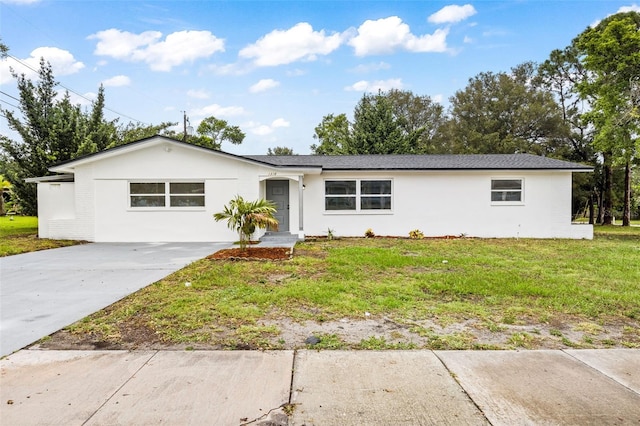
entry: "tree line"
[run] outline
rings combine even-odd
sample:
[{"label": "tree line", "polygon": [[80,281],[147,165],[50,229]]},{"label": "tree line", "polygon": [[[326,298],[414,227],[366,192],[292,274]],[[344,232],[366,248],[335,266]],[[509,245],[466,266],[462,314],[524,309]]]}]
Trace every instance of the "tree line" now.
[{"label": "tree line", "polygon": [[[622,216],[624,225],[629,225],[632,211],[640,215],[640,180],[633,173],[640,162],[640,14],[635,11],[613,15],[581,33],[564,49],[554,50],[542,64],[527,62],[516,66],[507,72],[483,72],[469,79],[467,86],[450,97],[448,109],[429,97],[402,90],[364,94],[355,107],[351,122],[345,114],[327,114],[315,128],[312,153],[319,155],[382,154],[457,154],[530,153],[594,165],[595,173],[574,175],[573,212],[587,211],[591,223],[611,224],[615,213]],[[21,117],[2,109],[10,128],[20,134],[21,142],[0,135],[0,174],[9,180],[25,214],[36,214],[35,185],[24,183],[24,178],[47,175],[50,165],[158,134],[164,135],[214,149],[220,149],[223,142],[240,144],[245,136],[241,129],[215,117],[209,117],[202,121],[195,135],[188,136],[170,129],[175,123],[148,125],[137,123],[119,124],[117,120],[107,121],[104,117],[104,88],[100,88],[96,99],[88,111],[72,104],[68,94],[59,99],[50,65],[42,60],[37,84],[17,74]],[[293,149],[276,146],[268,155],[293,155]],[[0,54],[6,54],[8,48],[0,43]]]},{"label": "tree line", "polygon": [[[19,93],[19,114],[5,109],[0,110],[10,128],[20,136],[20,140],[14,140],[5,135],[0,135],[0,180],[4,183],[2,196],[4,202],[4,190],[10,188],[14,200],[12,204],[19,207],[21,214],[37,215],[37,200],[36,185],[24,182],[26,178],[50,175],[49,169],[52,165],[160,134],[179,140],[186,139],[186,135],[170,128],[178,123],[164,122],[157,125],[137,123],[120,124],[117,120],[106,120],[104,116],[105,102],[104,88],[100,86],[96,98],[87,110],[72,102],[68,92],[59,97],[56,81],[50,64],[41,59],[38,74],[38,79],[35,83],[22,74],[13,73]],[[188,143],[219,150],[224,141],[239,145],[246,136],[239,127],[230,125],[224,120],[208,116],[199,124],[196,135],[188,135]],[[7,55],[8,47],[0,42],[0,55]],[[4,213],[4,206],[0,211]]]},{"label": "tree line", "polygon": [[518,65],[507,72],[483,72],[469,79],[467,86],[450,97],[448,110],[428,97],[401,90],[364,94],[354,109],[352,122],[343,114],[327,114],[316,127],[311,152],[320,155],[377,154],[485,154],[530,153],[594,165],[595,174],[574,176],[573,211],[587,210],[591,223],[611,224],[616,213],[622,216],[623,224],[629,226],[632,208],[640,216],[640,180],[632,175],[640,161],[640,13],[628,12],[614,15],[587,29],[562,50],[554,50],[541,65],[528,62]]}]

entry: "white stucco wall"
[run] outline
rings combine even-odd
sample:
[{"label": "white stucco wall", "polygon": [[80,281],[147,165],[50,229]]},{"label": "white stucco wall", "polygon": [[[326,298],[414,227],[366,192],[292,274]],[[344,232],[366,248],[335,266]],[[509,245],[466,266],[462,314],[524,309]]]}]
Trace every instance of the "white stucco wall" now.
[{"label": "white stucco wall", "polygon": [[[308,176],[305,180],[306,188],[304,192],[305,212],[304,221],[306,235],[326,235],[328,228],[332,229],[335,236],[363,236],[370,227],[376,235],[407,236],[410,230],[419,229],[427,236],[464,235],[471,237],[498,238],[592,238],[592,226],[571,226],[571,172],[529,172],[523,171],[503,172],[435,171],[427,172],[325,173],[319,176]],[[392,179],[392,211],[354,212],[344,212],[324,211],[324,180],[354,179]],[[523,179],[523,202],[510,204],[492,203],[490,196],[492,178]]]},{"label": "white stucco wall", "polygon": [[[593,228],[589,225],[571,225],[571,171],[505,171],[355,172],[325,172],[321,174],[307,174],[300,182],[302,171],[284,170],[245,161],[241,159],[160,140],[98,157],[97,161],[81,161],[74,165],[75,183],[38,183],[40,236],[44,238],[61,238],[108,242],[177,241],[236,241],[237,235],[227,228],[226,222],[214,222],[213,214],[220,211],[237,194],[251,200],[265,197],[265,181],[269,179],[289,180],[290,233],[300,235],[325,235],[330,227],[336,236],[362,236],[369,227],[376,235],[407,236],[410,230],[419,229],[427,236],[462,235],[490,238],[593,238]],[[325,211],[324,180],[361,179],[392,179],[392,211],[347,212],[341,211]],[[205,182],[205,208],[133,208],[129,206],[129,184],[133,182],[183,181]],[[506,205],[491,202],[490,190],[492,178],[523,179],[523,202]],[[304,186],[303,224],[300,220],[299,192],[303,182]]]},{"label": "white stucco wall", "polygon": [[[54,238],[64,238],[103,242],[228,241],[237,241],[237,234],[228,229],[226,221],[216,222],[212,214],[223,210],[224,205],[238,194],[249,200],[254,200],[265,196],[265,179],[297,179],[297,176],[278,173],[266,167],[180,145],[161,143],[121,155],[113,156],[78,166],[74,169],[75,175],[75,192],[68,200],[52,202],[45,194],[39,201],[41,208],[42,238]],[[129,206],[129,184],[133,182],[185,181],[205,183],[205,208],[133,208]],[[298,181],[290,180],[290,224],[292,232],[298,229]],[[54,214],[59,205],[63,205],[68,214],[63,216]],[[45,184],[41,183],[38,190],[43,193]]]},{"label": "white stucco wall", "polygon": [[68,239],[74,239],[58,230],[55,224],[60,221],[67,221],[75,219],[75,186],[73,182],[42,182],[37,185],[38,207],[38,233],[41,238]]}]

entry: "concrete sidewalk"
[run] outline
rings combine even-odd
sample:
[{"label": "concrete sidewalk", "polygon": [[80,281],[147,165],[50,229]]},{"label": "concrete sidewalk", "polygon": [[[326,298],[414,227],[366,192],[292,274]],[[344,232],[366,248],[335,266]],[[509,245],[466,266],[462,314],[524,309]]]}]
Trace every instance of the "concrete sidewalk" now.
[{"label": "concrete sidewalk", "polygon": [[532,424],[595,425],[640,423],[640,350],[611,349],[604,350],[478,351],[280,351],[268,352],[246,351],[133,351],[54,351],[22,350],[0,361],[0,425],[64,424],[69,425],[138,425],[153,424],[182,425],[293,425],[486,424],[499,425]]}]

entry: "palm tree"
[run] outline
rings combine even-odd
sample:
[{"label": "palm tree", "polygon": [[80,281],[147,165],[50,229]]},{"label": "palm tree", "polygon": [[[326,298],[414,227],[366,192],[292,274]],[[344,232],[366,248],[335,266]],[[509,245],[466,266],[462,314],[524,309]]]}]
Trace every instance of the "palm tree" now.
[{"label": "palm tree", "polygon": [[278,222],[274,215],[276,212],[276,208],[273,202],[263,199],[255,201],[246,201],[239,194],[224,207],[224,211],[214,214],[215,221],[227,220],[228,227],[238,233],[240,238],[240,249],[245,250],[256,228],[266,229],[264,228],[271,227],[277,231],[278,226]]},{"label": "palm tree", "polygon": [[4,176],[0,174],[0,215],[4,215],[6,213],[4,207],[4,194],[5,192],[9,193],[11,190],[12,185],[9,181],[5,180]]}]

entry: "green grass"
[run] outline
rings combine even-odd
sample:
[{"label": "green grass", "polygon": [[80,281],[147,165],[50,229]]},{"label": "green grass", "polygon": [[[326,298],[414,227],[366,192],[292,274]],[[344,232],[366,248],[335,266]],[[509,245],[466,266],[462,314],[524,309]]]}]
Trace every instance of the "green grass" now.
[{"label": "green grass", "polygon": [[37,236],[38,228],[38,221],[36,217],[20,216],[0,216],[0,257],[41,250],[78,244],[79,242],[75,241],[63,240],[39,239]]},{"label": "green grass", "polygon": [[[435,320],[443,326],[471,318],[486,324],[489,329],[498,331],[506,324],[562,321],[567,317],[583,321],[609,321],[626,323],[640,318],[640,229],[622,231],[603,226],[594,240],[460,239],[454,240],[346,239],[297,244],[294,259],[284,262],[233,262],[201,260],[70,327],[71,333],[97,333],[117,341],[123,325],[142,322],[166,343],[204,342],[229,348],[248,347],[275,348],[279,329],[261,323],[283,319],[295,321],[308,320],[322,322],[344,318],[361,319],[367,311],[374,317],[386,316],[401,324],[411,324],[423,320]],[[432,348],[475,348],[472,336],[462,333],[440,336],[419,327],[412,331],[430,338]],[[352,347],[370,349],[402,347],[375,335]],[[512,336],[512,346],[528,348],[536,342],[537,337],[524,333]],[[325,337],[326,348],[346,346],[338,339]]]},{"label": "green grass", "polygon": [[25,216],[0,216],[0,236],[1,238],[17,235],[36,235],[38,230],[38,222],[37,217]]}]

